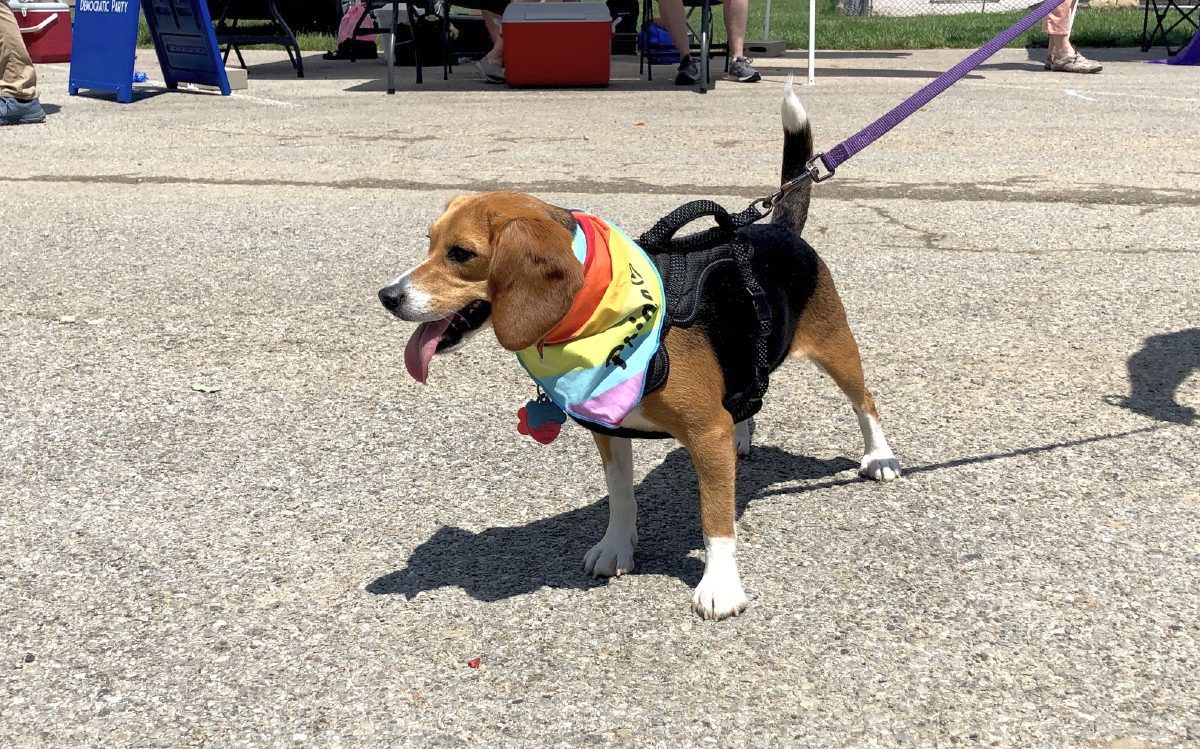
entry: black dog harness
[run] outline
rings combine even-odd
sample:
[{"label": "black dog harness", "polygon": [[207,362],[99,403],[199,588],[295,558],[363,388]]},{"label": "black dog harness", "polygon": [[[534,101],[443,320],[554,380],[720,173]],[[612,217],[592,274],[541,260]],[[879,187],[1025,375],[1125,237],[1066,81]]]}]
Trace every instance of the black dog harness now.
[{"label": "black dog harness", "polygon": [[[699,326],[710,340],[723,373],[725,389],[723,405],[737,424],[760,411],[771,373],[787,357],[802,303],[810,297],[816,278],[816,255],[787,227],[769,224],[751,225],[765,215],[753,206],[733,216],[712,200],[688,202],[665,217],[637,240],[656,265],[663,280],[668,315],[661,334],[664,341],[670,326],[685,328]],[[668,378],[670,363],[665,345],[660,345],[647,371],[644,396],[662,387]],[[664,438],[669,434],[623,428],[613,429],[579,421],[586,428],[615,437]],[[714,219],[718,226],[677,239],[675,234],[689,223],[708,216]]]}]

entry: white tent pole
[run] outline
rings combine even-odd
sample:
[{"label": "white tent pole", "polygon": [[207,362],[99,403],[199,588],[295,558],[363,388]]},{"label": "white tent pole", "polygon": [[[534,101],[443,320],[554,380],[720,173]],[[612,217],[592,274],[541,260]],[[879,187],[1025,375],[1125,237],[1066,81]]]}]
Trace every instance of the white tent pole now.
[{"label": "white tent pole", "polygon": [[809,0],[809,23],[808,40],[809,44],[808,55],[808,74],[807,85],[814,85],[815,81],[815,40],[816,0]]},{"label": "white tent pole", "polygon": [[770,39],[770,27],[771,5],[771,0],[766,0],[764,24],[763,40],[765,41]]}]

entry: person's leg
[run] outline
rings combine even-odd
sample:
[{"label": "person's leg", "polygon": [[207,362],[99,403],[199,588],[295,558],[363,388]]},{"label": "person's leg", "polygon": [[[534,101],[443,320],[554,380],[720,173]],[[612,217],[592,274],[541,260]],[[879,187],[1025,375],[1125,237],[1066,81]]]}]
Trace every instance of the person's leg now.
[{"label": "person's leg", "polygon": [[[667,29],[680,56],[680,60],[675,81],[676,85],[690,85],[699,81],[700,77],[699,69],[695,60],[691,57],[690,39],[682,0],[659,0],[659,10],[663,26]],[[643,0],[648,3],[654,0]]]},{"label": "person's leg", "polygon": [[[477,68],[484,77],[493,82],[504,82],[503,55],[503,39],[501,29],[501,20],[505,7],[509,4],[509,0],[468,0],[464,2],[455,2],[459,7],[480,8],[485,27],[493,46],[484,57],[477,63]],[[518,3],[524,0],[511,0]]]},{"label": "person's leg", "polygon": [[731,59],[743,56],[745,38],[748,16],[748,0],[723,0],[723,12]]},{"label": "person's leg", "polygon": [[1075,0],[1065,0],[1045,17],[1043,27],[1049,38],[1049,54],[1052,59],[1056,59],[1073,55],[1075,51],[1070,41],[1070,34]]},{"label": "person's leg", "polygon": [[0,96],[12,98],[27,102],[37,98],[36,73],[23,40],[14,15],[7,2],[0,2]]},{"label": "person's leg", "polygon": [[492,42],[492,49],[485,55],[485,59],[502,65],[503,45],[503,40],[499,28],[501,15],[484,9],[482,16],[486,29]]},{"label": "person's leg", "polygon": [[729,47],[729,77],[740,82],[758,82],[762,76],[751,65],[749,59],[744,56],[744,45],[748,16],[748,0],[724,0],[723,11]]},{"label": "person's leg", "polygon": [[1045,67],[1054,71],[1080,73],[1096,73],[1102,69],[1102,65],[1086,58],[1075,49],[1070,39],[1074,16],[1076,0],[1064,0],[1045,19],[1043,27],[1048,36],[1049,46]]},{"label": "person's leg", "polygon": [[663,25],[669,33],[682,59],[690,55],[690,38],[688,32],[683,4],[682,0],[659,0],[659,10]]}]

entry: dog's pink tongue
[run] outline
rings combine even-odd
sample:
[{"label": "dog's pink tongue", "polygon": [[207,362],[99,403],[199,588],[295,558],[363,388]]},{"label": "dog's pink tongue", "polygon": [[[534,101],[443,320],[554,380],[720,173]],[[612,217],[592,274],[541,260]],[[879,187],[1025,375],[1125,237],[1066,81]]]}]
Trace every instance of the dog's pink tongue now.
[{"label": "dog's pink tongue", "polygon": [[449,326],[450,318],[444,320],[422,323],[415,331],[407,344],[404,357],[407,370],[414,379],[423,384],[426,383],[430,362],[436,352],[437,346],[442,335]]}]

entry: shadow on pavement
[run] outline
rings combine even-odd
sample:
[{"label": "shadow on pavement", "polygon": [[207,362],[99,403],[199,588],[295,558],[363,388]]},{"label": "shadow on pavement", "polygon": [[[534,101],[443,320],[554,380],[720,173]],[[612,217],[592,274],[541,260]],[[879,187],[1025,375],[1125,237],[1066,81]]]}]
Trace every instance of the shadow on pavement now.
[{"label": "shadow on pavement", "polygon": [[[520,526],[490,528],[477,534],[457,527],[444,526],[413,552],[404,568],[378,578],[365,587],[375,595],[398,594],[411,598],[422,592],[449,586],[460,587],[475,599],[490,602],[534,591],[541,587],[587,589],[606,584],[605,580],[586,577],[581,568],[583,553],[602,537],[607,521],[606,501]],[[634,490],[639,502],[639,548],[635,573],[674,576],[692,588],[700,581],[704,563],[689,553],[700,546],[697,481],[687,452],[680,447],[669,454]],[[782,482],[828,478],[856,468],[857,464],[843,457],[827,461],[791,454],[770,446],[756,447],[752,456],[739,464],[737,510],[739,518],[753,498],[803,493],[865,481],[856,475],[798,487],[769,488]],[[1131,430],[906,468],[906,476],[1025,456],[1156,431],[1166,425],[1153,425]]]},{"label": "shadow on pavement", "polygon": [[[1039,454],[1060,449],[1076,447],[1092,443],[1122,438],[1133,435],[1158,431],[1164,425],[1153,425],[1121,432],[1110,433],[1050,444],[1017,449],[1001,453],[964,457],[936,463],[920,465],[913,467],[903,466],[903,475],[908,476],[1007,459]],[[850,478],[803,486],[802,491],[811,491],[841,486],[861,479]],[[791,493],[797,489],[765,491],[762,496]]]},{"label": "shadow on pavement", "polygon": [[[373,581],[365,589],[372,594],[401,594],[409,597],[442,587],[457,586],[478,600],[494,601],[526,593],[542,587],[586,589],[606,583],[583,575],[581,563],[584,552],[602,537],[607,521],[607,505],[604,501],[520,526],[491,528],[477,534],[457,527],[443,527],[414,551],[405,567]],[[685,450],[678,447],[634,489],[638,499],[640,547],[635,574],[671,575],[693,587],[704,572],[702,561],[690,553],[699,546],[698,487],[693,466]],[[1127,360],[1132,393],[1123,400],[1114,396],[1108,402],[1164,422],[1190,425],[1197,421],[1196,410],[1173,400],[1180,383],[1200,368],[1200,327],[1151,337]],[[826,461],[796,455],[764,445],[739,463],[736,506],[739,518],[754,498],[803,493],[864,481],[855,475],[833,478],[858,466],[844,457]],[[904,468],[908,476],[1027,456],[1155,431],[1167,425],[1157,424],[1130,430]],[[813,481],[830,480],[773,489],[774,485],[798,480]]]},{"label": "shadow on pavement", "polygon": [[1189,425],[1196,424],[1197,414],[1194,408],[1180,404],[1175,399],[1175,394],[1181,384],[1194,372],[1200,371],[1200,328],[1193,328],[1146,338],[1141,349],[1129,357],[1127,364],[1132,393],[1123,399],[1113,396],[1105,398],[1107,402],[1165,422]]},{"label": "shadow on pavement", "polygon": [[[542,587],[585,589],[606,584],[606,580],[587,578],[581,570],[583,554],[602,537],[607,523],[607,503],[603,501],[521,526],[491,528],[477,534],[457,527],[443,527],[414,551],[404,568],[374,580],[365,589],[372,594],[401,594],[410,598],[422,592],[455,585],[480,601],[494,601],[526,593]],[[701,536],[698,514],[698,487],[692,463],[685,450],[679,447],[648,474],[634,492],[639,504],[639,535],[642,541],[634,574],[660,574],[678,577],[691,587],[699,582],[703,569],[701,560],[688,555],[700,546]],[[791,454],[769,446],[755,448],[751,457],[739,463],[737,507],[738,515],[769,486],[787,481],[820,479],[857,468],[857,463],[843,458],[826,461]]]}]

